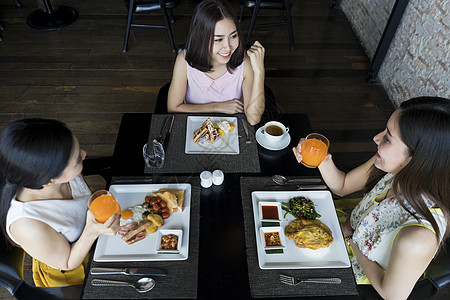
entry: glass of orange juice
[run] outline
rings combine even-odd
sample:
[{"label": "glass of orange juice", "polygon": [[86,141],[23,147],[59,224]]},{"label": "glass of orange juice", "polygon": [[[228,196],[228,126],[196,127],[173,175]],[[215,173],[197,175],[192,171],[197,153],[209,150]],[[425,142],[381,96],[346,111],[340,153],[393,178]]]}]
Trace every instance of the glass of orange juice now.
[{"label": "glass of orange juice", "polygon": [[120,205],[113,195],[109,191],[105,190],[100,190],[95,192],[90,196],[88,204],[89,208],[98,222],[103,223],[107,221],[110,217],[116,213],[120,216],[121,210]]},{"label": "glass of orange juice", "polygon": [[315,133],[311,133],[306,137],[306,141],[302,144],[301,149],[302,160],[301,163],[305,166],[310,168],[314,168],[319,166],[326,156],[328,152],[329,144],[330,144],[327,138],[320,134]]}]

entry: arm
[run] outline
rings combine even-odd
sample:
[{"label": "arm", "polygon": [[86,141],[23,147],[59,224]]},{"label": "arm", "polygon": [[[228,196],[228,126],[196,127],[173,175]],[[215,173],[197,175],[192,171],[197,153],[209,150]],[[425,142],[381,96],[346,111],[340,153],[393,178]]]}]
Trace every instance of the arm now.
[{"label": "arm", "polygon": [[394,243],[390,256],[389,265],[385,271],[375,262],[371,261],[365,256],[361,252],[357,246],[350,240],[350,244],[367,277],[377,292],[385,299],[406,299],[411,292],[415,284],[427,267],[433,258],[438,245],[436,235],[430,230],[426,228],[418,226],[411,226],[401,229]]},{"label": "arm", "polygon": [[[374,156],[366,162],[347,173],[340,171],[335,165],[330,154],[328,154],[322,163],[318,167],[321,174],[325,182],[333,193],[340,196],[344,196],[354,192],[362,190],[367,182],[369,171],[374,162],[376,157]],[[292,148],[298,162],[300,163],[302,159],[301,152],[301,146],[305,139],[301,139],[296,147]]]},{"label": "arm", "polygon": [[57,232],[51,227],[44,223],[38,220],[29,218],[20,218],[11,224],[10,229],[12,236],[29,255],[44,263],[58,268],[62,270],[69,270],[77,268],[83,261],[95,241],[100,234],[114,235],[117,231],[119,226],[119,217],[113,216],[103,224],[96,222],[91,212],[88,210],[85,228],[77,241],[71,244],[65,239],[63,235]]},{"label": "arm", "polygon": [[167,105],[169,113],[189,113],[218,112],[232,114],[243,112],[243,106],[241,100],[235,99],[223,102],[213,102],[205,104],[188,104],[184,103],[187,87],[187,69],[184,51],[181,51],[178,55],[175,64],[171,83],[168,94]]},{"label": "arm", "polygon": [[254,125],[261,121],[260,120],[265,108],[265,103],[264,82],[265,78],[264,61],[265,49],[257,40],[247,52],[247,56],[245,58],[243,87],[244,109],[245,114],[250,124]]}]

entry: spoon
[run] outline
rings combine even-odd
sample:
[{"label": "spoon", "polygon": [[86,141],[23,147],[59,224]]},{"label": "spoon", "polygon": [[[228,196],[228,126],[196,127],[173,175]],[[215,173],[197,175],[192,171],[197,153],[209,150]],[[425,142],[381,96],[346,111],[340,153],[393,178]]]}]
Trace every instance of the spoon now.
[{"label": "spoon", "polygon": [[317,183],[321,183],[323,181],[319,178],[304,178],[292,179],[288,179],[285,177],[281,175],[274,175],[273,174],[272,179],[276,184],[280,185],[295,184]]},{"label": "spoon", "polygon": [[141,278],[135,283],[119,281],[108,280],[100,279],[93,279],[90,283],[94,286],[131,286],[135,288],[139,293],[144,293],[151,290],[155,286],[155,282],[152,278],[144,277],[142,278]]}]

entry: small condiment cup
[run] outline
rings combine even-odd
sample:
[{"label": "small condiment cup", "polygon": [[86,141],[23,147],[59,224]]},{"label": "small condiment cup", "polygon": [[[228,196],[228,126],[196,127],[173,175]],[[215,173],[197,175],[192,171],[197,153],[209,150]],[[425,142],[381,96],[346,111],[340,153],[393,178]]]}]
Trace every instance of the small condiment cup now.
[{"label": "small condiment cup", "polygon": [[269,142],[274,143],[279,142],[289,130],[289,128],[285,127],[285,125],[280,122],[276,121],[270,121],[265,124],[262,132],[265,137]]},{"label": "small condiment cup", "polygon": [[212,174],[212,181],[214,185],[221,185],[223,183],[224,179],[224,173],[220,170],[214,170]]},{"label": "small condiment cup", "polygon": [[200,175],[201,182],[200,183],[203,188],[208,188],[212,186],[213,182],[213,176],[211,172],[209,171],[203,171]]}]

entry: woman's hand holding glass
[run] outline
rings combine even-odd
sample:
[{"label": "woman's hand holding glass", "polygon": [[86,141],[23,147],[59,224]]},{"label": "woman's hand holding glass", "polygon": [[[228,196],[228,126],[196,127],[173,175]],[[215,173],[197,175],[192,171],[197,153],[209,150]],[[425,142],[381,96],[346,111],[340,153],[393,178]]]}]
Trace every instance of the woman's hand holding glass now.
[{"label": "woman's hand holding glass", "polygon": [[[318,167],[321,163],[328,160],[332,156],[328,152],[328,148],[329,144],[328,140],[324,137],[318,134],[310,134],[305,138],[301,138],[297,146],[292,149],[297,161],[310,168]],[[318,145],[312,144],[307,144],[307,139],[314,143],[318,143],[317,136],[321,139],[323,138],[326,143],[319,143]],[[302,151],[302,146],[303,148],[307,147],[307,149],[303,149],[303,154]],[[307,155],[307,157],[304,156]]]},{"label": "woman's hand holding glass", "polygon": [[86,223],[86,227],[92,234],[98,236],[99,234],[113,236],[118,232],[119,228],[120,215],[115,214],[111,216],[108,220],[103,223],[97,221],[94,216],[91,210],[88,209],[87,212]]}]

